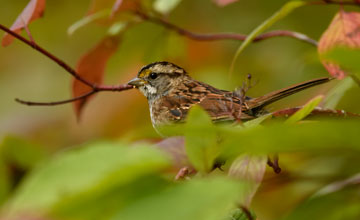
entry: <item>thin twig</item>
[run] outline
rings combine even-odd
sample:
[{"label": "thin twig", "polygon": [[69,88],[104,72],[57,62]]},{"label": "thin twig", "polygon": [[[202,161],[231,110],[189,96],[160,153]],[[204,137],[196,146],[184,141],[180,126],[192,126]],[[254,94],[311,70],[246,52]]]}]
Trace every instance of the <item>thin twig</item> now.
[{"label": "thin twig", "polygon": [[[143,12],[139,11],[133,12],[144,20],[161,25],[168,29],[174,30],[179,34],[195,40],[202,41],[228,40],[235,40],[244,41],[247,37],[247,35],[234,33],[205,33],[207,34],[200,33],[196,33],[180,27],[165,20],[157,17],[153,17]],[[317,46],[317,41],[301,33],[285,30],[277,30],[265,33],[258,36],[252,42],[257,42],[274,37],[278,37],[281,36],[294,38],[298,40],[303,41],[312,45]]]},{"label": "thin twig", "polygon": [[18,39],[49,58],[65,69],[69,73],[77,79],[92,89],[91,91],[83,95],[79,96],[69,99],[59,101],[49,102],[37,102],[27,101],[20,99],[16,98],[15,101],[25,105],[34,106],[51,106],[64,104],[69,103],[86,98],[98,92],[103,91],[120,91],[127,90],[133,88],[132,86],[125,84],[109,86],[105,85],[97,85],[90,82],[78,75],[76,71],[63,61],[57,57],[41,47],[37,44],[36,44],[31,35],[25,24],[25,29],[29,35],[30,41],[20,35],[12,31],[6,27],[0,24],[0,28],[4,31]]},{"label": "thin twig", "polygon": [[92,88],[96,87],[94,84],[83,78],[79,75],[78,75],[76,71],[63,61],[40,46],[34,42],[31,42],[31,41],[12,31],[6,27],[1,24],[0,25],[0,29],[6,32],[36,50],[49,58],[65,69],[65,70],[78,80],[85,84],[86,85]]},{"label": "thin twig", "polygon": [[69,99],[60,101],[48,102],[38,102],[26,101],[16,98],[15,101],[22,104],[32,106],[51,106],[64,104],[72,102],[83,99],[92,95],[96,93],[96,91],[94,90],[91,91],[83,95]]},{"label": "thin twig", "polygon": [[47,102],[37,102],[27,101],[20,99],[16,98],[15,101],[22,104],[32,106],[49,106],[60,105],[69,103],[86,98],[98,92],[105,91],[112,91],[112,92],[116,91],[118,92],[130,89],[134,88],[133,87],[129,85],[125,84],[121,84],[121,85],[112,86],[108,86],[104,85],[96,86],[95,89],[91,90],[90,92],[86,93],[83,95],[79,96],[69,99],[59,101]]}]

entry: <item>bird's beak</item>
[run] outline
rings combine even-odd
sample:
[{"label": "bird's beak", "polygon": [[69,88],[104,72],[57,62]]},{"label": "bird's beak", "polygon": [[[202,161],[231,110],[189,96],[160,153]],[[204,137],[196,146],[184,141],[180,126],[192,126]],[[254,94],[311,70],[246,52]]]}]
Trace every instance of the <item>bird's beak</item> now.
[{"label": "bird's beak", "polygon": [[137,77],[133,79],[128,82],[128,85],[130,85],[135,87],[139,87],[144,85],[145,83],[146,85],[146,81],[143,80]]}]

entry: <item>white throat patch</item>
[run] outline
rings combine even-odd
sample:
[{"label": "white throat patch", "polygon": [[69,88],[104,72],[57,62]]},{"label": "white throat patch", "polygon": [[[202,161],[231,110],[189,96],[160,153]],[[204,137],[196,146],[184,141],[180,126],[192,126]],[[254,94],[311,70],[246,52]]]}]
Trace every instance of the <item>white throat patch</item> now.
[{"label": "white throat patch", "polygon": [[157,89],[154,87],[150,85],[145,85],[147,92],[153,95],[157,93]]}]

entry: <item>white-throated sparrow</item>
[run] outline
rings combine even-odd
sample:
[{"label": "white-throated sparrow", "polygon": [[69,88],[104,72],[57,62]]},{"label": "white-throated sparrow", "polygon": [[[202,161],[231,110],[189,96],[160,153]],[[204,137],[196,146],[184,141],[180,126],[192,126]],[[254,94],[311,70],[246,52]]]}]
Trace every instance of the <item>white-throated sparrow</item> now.
[{"label": "white-throated sparrow", "polygon": [[160,125],[184,120],[190,108],[194,105],[198,104],[209,113],[213,121],[223,121],[246,120],[258,117],[266,112],[263,108],[267,105],[295,93],[310,87],[327,82],[331,79],[326,77],[308,81],[285,88],[256,98],[242,97],[237,93],[215,88],[205,83],[192,79],[184,69],[174,64],[167,62],[155,62],[143,67],[139,72],[137,77],[127,83],[137,88],[147,97],[152,123],[155,128]]}]

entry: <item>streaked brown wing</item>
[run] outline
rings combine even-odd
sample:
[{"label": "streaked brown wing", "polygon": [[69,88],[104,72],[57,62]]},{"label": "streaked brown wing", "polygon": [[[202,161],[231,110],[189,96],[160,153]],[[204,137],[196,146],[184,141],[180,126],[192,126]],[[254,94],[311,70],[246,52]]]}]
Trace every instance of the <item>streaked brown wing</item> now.
[{"label": "streaked brown wing", "polygon": [[176,91],[172,94],[170,99],[177,103],[177,108],[170,110],[171,114],[179,120],[183,120],[186,116],[188,111],[193,105],[198,104],[208,112],[211,117],[213,121],[232,121],[236,119],[250,119],[255,117],[245,113],[247,110],[245,106],[241,104],[240,98],[234,95],[234,93],[227,91],[218,89],[209,85],[195,80],[192,80],[185,83]]},{"label": "streaked brown wing", "polygon": [[254,117],[247,113],[248,109],[242,104],[239,98],[234,96],[231,92],[223,92],[219,94],[214,93],[210,93],[198,104],[202,107],[208,112],[214,121],[234,121],[235,119],[239,119],[246,120],[254,118]]}]

